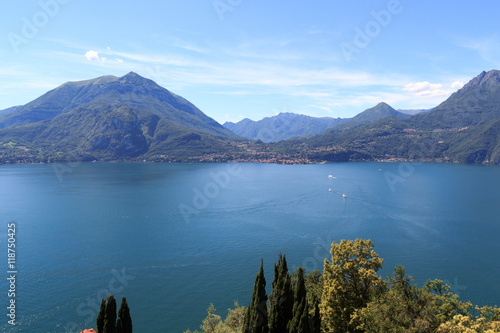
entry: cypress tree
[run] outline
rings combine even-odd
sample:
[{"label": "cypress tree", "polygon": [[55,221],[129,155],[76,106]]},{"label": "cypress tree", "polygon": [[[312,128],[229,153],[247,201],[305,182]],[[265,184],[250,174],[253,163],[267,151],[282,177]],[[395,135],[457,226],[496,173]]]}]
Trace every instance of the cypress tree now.
[{"label": "cypress tree", "polygon": [[293,311],[293,315],[292,319],[288,323],[288,333],[311,333],[311,329],[309,315],[309,310],[308,305],[305,285],[304,278],[304,269],[301,267],[299,267],[298,273],[298,277],[294,290],[295,288]]},{"label": "cypress tree", "polygon": [[105,313],[105,309],[106,301],[103,297],[102,299],[99,312],[97,317],[96,319],[96,323],[97,333],[103,333],[104,321]]},{"label": "cypress tree", "polygon": [[243,333],[247,333],[250,332],[250,306],[247,307],[245,311],[243,325]]},{"label": "cypress tree", "polygon": [[288,322],[292,319],[293,311],[294,298],[290,275],[287,266],[286,257],[280,254],[278,263],[274,265],[274,279],[272,283],[273,290],[270,296],[269,333],[286,333]]},{"label": "cypress tree", "polygon": [[130,314],[130,310],[129,308],[125,297],[122,297],[121,303],[120,307],[118,311],[118,318],[117,322],[116,333],[132,333],[132,320]]},{"label": "cypress tree", "polygon": [[110,294],[107,299],[105,310],[103,333],[116,333],[116,301],[113,294]]},{"label": "cypress tree", "polygon": [[319,306],[317,302],[315,305],[315,309],[314,316],[312,320],[312,328],[313,328],[312,332],[315,333],[321,333],[321,320]]},{"label": "cypress tree", "polygon": [[266,284],[263,267],[263,260],[261,260],[261,264],[259,272],[256,277],[253,291],[251,304],[247,309],[245,313],[243,332],[246,333],[269,333],[268,327],[267,296],[265,289]]},{"label": "cypress tree", "polygon": [[123,329],[123,327],[121,319],[118,316],[116,327],[116,333],[122,333]]}]

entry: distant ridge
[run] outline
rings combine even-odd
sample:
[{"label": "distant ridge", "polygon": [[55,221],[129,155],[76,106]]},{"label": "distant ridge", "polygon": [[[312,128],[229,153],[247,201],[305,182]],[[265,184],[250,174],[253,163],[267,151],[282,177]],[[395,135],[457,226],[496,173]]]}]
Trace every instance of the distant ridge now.
[{"label": "distant ridge", "polygon": [[[25,105],[0,111],[0,163],[26,163],[76,160],[81,161],[182,161],[195,162],[242,161],[282,163],[298,163],[352,161],[398,160],[444,162],[500,164],[500,71],[493,70],[481,73],[433,109],[413,115],[403,113],[382,102],[350,119],[318,118],[288,113],[284,113],[255,122],[248,118],[236,124],[226,123],[224,127],[208,116],[187,100],[132,72],[121,77],[105,76],[90,80],[66,83]],[[248,136],[255,136],[259,141],[245,140],[227,128]]]},{"label": "distant ridge", "polygon": [[[471,80],[463,87],[435,108],[409,117],[398,118],[397,114],[392,117],[384,117],[376,121],[359,126],[354,126],[356,117],[352,121],[307,139],[295,139],[282,143],[278,149],[291,153],[296,151],[296,147],[305,147],[309,151],[319,151],[308,155],[313,159],[320,161],[383,160],[409,159],[444,162],[500,164],[500,71],[492,70],[480,74]],[[392,112],[387,106],[380,104],[366,111],[368,115],[380,113],[373,110],[378,108],[381,113]]]},{"label": "distant ridge", "polygon": [[307,136],[320,133],[329,128],[334,127],[346,121],[340,118],[318,118],[305,115],[290,113],[281,113],[272,117],[268,117],[258,121],[253,121],[247,118],[237,123],[227,122],[222,125],[240,136],[254,140],[260,140],[264,142],[276,142],[297,137]]},{"label": "distant ridge", "polygon": [[254,140],[260,140],[267,143],[281,141],[299,137],[306,137],[312,135],[319,134],[329,129],[338,127],[343,128],[349,128],[359,126],[373,122],[386,117],[394,116],[397,118],[402,119],[410,117],[411,115],[397,111],[387,104],[383,102],[375,106],[364,111],[352,118],[334,118],[324,117],[320,118],[291,113],[281,113],[272,117],[267,117],[258,121],[254,121],[247,118],[237,123],[227,122],[222,125],[240,136]]},{"label": "distant ridge", "polygon": [[405,119],[410,117],[411,115],[407,114],[397,111],[385,102],[381,102],[375,106],[364,111],[352,118],[340,127],[345,128],[363,125],[371,123],[387,117],[395,117],[399,119]]}]

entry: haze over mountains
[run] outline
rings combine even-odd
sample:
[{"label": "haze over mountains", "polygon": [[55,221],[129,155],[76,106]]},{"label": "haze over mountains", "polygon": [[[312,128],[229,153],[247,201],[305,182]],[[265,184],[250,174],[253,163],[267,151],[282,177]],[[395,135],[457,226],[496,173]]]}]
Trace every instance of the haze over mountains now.
[{"label": "haze over mountains", "polygon": [[382,102],[372,108],[366,110],[352,118],[334,118],[324,117],[320,118],[291,113],[281,113],[275,116],[265,118],[259,121],[253,121],[247,118],[237,123],[227,122],[222,125],[240,136],[254,140],[260,140],[267,143],[291,139],[297,137],[301,137],[318,134],[328,129],[339,126],[348,127],[358,126],[376,121],[385,117],[394,116],[401,119],[410,117],[410,115],[396,110],[391,107],[387,104]]},{"label": "haze over mountains", "polygon": [[[284,113],[257,121],[246,119],[235,124],[227,123],[222,126],[185,99],[132,72],[122,77],[105,76],[91,80],[66,83],[27,104],[0,111],[0,163],[50,162],[75,159],[84,161],[93,160],[115,161],[144,159],[155,161],[215,161],[248,160],[301,163],[327,161],[410,159],[472,163],[500,163],[500,72],[493,70],[480,74],[434,109],[414,115],[398,111],[383,102],[349,119],[331,118],[318,118],[288,113]],[[246,141],[241,137],[245,137],[262,141]]]},{"label": "haze over mountains", "polygon": [[236,134],[243,137],[254,140],[260,140],[267,143],[285,140],[296,137],[309,136],[307,135],[318,134],[329,128],[331,128],[347,121],[349,119],[333,118],[326,117],[322,118],[313,117],[305,115],[290,113],[281,113],[272,117],[268,117],[258,121],[253,121],[247,118],[237,123],[227,122],[222,125]]}]

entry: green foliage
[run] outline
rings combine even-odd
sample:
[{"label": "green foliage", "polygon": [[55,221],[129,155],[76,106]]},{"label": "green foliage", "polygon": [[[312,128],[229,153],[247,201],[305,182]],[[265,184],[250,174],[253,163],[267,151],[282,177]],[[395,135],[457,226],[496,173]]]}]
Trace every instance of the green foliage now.
[{"label": "green foliage", "polygon": [[266,282],[264,275],[263,265],[263,261],[261,260],[260,270],[256,277],[254,285],[251,303],[245,314],[243,330],[244,333],[265,333],[269,332],[268,323],[268,319],[267,302],[268,298],[265,290]]},{"label": "green foliage", "polygon": [[103,329],[103,333],[116,333],[116,301],[113,294],[110,294],[107,299],[105,309],[104,325]]},{"label": "green foliage", "polygon": [[411,284],[412,278],[406,276],[403,266],[396,266],[393,277],[389,277],[390,290],[379,295],[364,308],[358,309],[350,322],[356,324],[359,331],[396,333],[397,332],[430,332],[437,328],[435,314],[431,311],[432,297],[430,293]]},{"label": "green foliage", "polygon": [[130,314],[130,310],[129,308],[125,297],[122,297],[120,308],[119,307],[118,313],[117,326],[116,333],[132,333],[132,320]]},{"label": "green foliage", "polygon": [[288,323],[292,318],[293,314],[294,298],[290,275],[289,273],[285,256],[280,254],[278,263],[274,265],[274,279],[272,283],[272,292],[269,298],[270,302],[269,319],[269,333],[286,333]]},{"label": "green foliage", "polygon": [[372,296],[381,290],[385,285],[381,278],[375,274],[382,266],[383,261],[373,249],[373,243],[369,240],[356,239],[355,242],[342,240],[340,243],[333,242],[331,252],[332,257],[330,263],[326,258],[324,264],[324,284],[320,307],[322,325],[327,332],[357,332],[356,325],[351,322],[352,317],[356,310],[360,309],[366,306]]},{"label": "green foliage", "polygon": [[[215,309],[212,303],[207,310],[207,317],[203,320],[203,324],[201,326],[203,333],[239,333],[243,332],[243,323],[245,312],[245,308],[238,305],[238,302],[234,302],[234,309],[228,309],[228,314],[223,322],[220,316],[215,314]],[[192,333],[189,329],[183,333]],[[192,332],[197,333],[198,331]]]},{"label": "green foliage", "polygon": [[309,310],[306,292],[304,277],[304,270],[301,266],[298,269],[298,275],[296,283],[294,286],[294,295],[293,314],[292,319],[288,322],[287,329],[289,333],[311,333],[311,325],[309,315]]},{"label": "green foliage", "polygon": [[314,314],[312,318],[312,332],[315,333],[320,333],[321,331],[321,316],[319,307],[319,303],[317,304],[315,304],[314,310]]},{"label": "green foliage", "polygon": [[244,317],[245,313],[245,309],[243,306],[239,306],[238,301],[234,301],[234,309],[228,309],[228,314],[225,320],[224,321],[224,326],[229,330],[231,330],[231,332],[241,332],[243,328]]},{"label": "green foliage", "polygon": [[97,333],[103,333],[104,331],[104,327],[105,309],[106,301],[103,297],[100,305],[100,309],[98,315],[96,319],[96,327]]},{"label": "green foliage", "polygon": [[203,333],[215,333],[217,325],[221,322],[221,317],[215,314],[215,309],[212,303],[210,306],[207,310],[208,314],[206,318],[203,321],[201,328],[203,331]]}]

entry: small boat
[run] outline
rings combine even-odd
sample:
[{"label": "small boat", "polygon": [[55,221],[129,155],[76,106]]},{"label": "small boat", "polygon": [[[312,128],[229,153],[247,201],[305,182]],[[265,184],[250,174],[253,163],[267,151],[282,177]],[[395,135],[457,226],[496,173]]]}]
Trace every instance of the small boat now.
[{"label": "small boat", "polygon": [[328,177],[330,178],[334,178],[333,175],[329,175]]},{"label": "small boat", "polygon": [[332,192],[332,189],[330,187],[329,192]]},{"label": "small boat", "polygon": [[343,194],[343,198],[347,198],[347,195],[345,194]]}]

